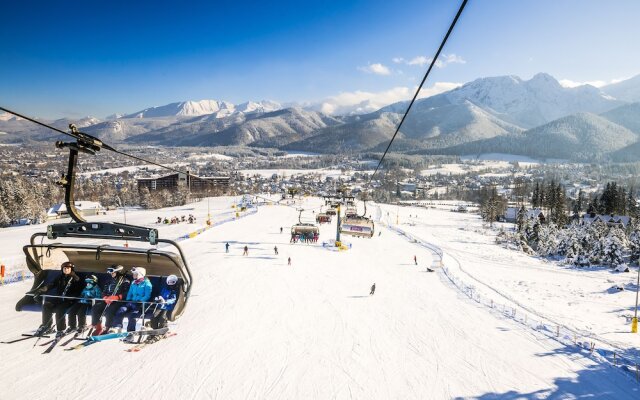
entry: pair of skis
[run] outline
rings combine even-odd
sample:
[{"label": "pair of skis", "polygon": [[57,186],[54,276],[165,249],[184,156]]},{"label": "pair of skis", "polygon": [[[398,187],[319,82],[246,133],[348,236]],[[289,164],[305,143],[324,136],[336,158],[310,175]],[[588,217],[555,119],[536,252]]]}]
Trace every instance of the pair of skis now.
[{"label": "pair of skis", "polygon": [[15,339],[7,341],[1,341],[0,343],[5,344],[12,344],[18,342],[23,341],[34,338],[49,338],[49,335],[42,335],[26,334],[22,334],[22,337]]},{"label": "pair of skis", "polygon": [[130,335],[136,336],[139,335],[162,335],[168,332],[168,328],[159,328],[161,329],[145,330],[126,332],[114,333],[96,336],[90,336],[83,342],[77,345],[64,350],[66,351],[75,350],[105,341],[115,339],[124,338]]},{"label": "pair of skis", "polygon": [[[42,354],[46,354],[50,353],[63,338],[69,335],[73,331],[71,331],[55,338],[40,345],[43,346],[50,345]],[[76,331],[72,337],[60,344],[62,346],[66,346],[74,340],[86,332],[87,329],[82,329],[84,330]]]},{"label": "pair of skis", "polygon": [[171,333],[167,333],[161,336],[161,338],[155,341],[151,342],[146,341],[131,347],[127,349],[125,349],[125,351],[130,352],[138,352],[142,350],[144,348],[148,346],[156,343],[159,341],[175,336],[178,333],[172,332]]}]

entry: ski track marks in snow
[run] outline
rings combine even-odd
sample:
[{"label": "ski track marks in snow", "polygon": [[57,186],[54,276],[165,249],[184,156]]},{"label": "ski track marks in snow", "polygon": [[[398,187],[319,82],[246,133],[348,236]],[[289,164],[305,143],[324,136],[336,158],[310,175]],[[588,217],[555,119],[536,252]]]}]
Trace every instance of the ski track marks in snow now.
[{"label": "ski track marks in snow", "polygon": [[[326,251],[318,244],[289,244],[288,227],[297,222],[297,213],[293,207],[271,206],[260,208],[259,213],[209,230],[197,237],[181,243],[194,274],[193,296],[184,315],[173,328],[181,333],[170,341],[161,341],[138,353],[124,353],[122,342],[110,341],[73,352],[54,351],[45,358],[26,343],[2,346],[4,371],[1,379],[7,398],[105,398],[138,394],[144,398],[167,399],[432,399],[488,397],[532,397],[539,394],[571,398],[571,388],[605,397],[621,399],[638,396],[623,375],[605,371],[595,379],[559,387],[558,382],[572,382],[597,367],[593,361],[567,351],[557,343],[525,330],[511,321],[497,317],[459,293],[452,284],[411,263],[415,253],[421,265],[430,262],[428,252],[383,228],[382,236],[369,239],[349,239],[354,248],[344,252]],[[33,328],[39,321],[39,314],[13,312],[14,303],[31,285],[14,284],[0,290],[0,326],[7,337]],[[321,226],[321,241],[334,235],[336,223]],[[163,213],[154,210],[144,218],[151,221]],[[305,206],[319,206],[318,199],[307,199]],[[372,282],[378,287],[374,296],[367,296]],[[249,243],[249,256],[241,256],[244,243]],[[206,211],[206,202],[195,206],[197,212]],[[273,243],[278,245],[280,256],[273,256]],[[224,242],[232,244],[229,254],[224,253]],[[290,255],[293,266],[285,265]]]}]

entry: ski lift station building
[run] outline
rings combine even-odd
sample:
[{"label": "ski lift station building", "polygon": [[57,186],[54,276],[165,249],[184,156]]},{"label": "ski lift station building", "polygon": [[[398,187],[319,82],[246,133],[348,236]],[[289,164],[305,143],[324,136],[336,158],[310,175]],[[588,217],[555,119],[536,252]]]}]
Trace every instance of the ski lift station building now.
[{"label": "ski lift station building", "polygon": [[[83,216],[87,216],[100,215],[106,214],[106,210],[99,202],[87,201],[75,201],[74,203],[76,208]],[[47,212],[47,220],[55,219],[64,218],[68,217],[68,211],[66,205],[63,203],[53,205]]]}]

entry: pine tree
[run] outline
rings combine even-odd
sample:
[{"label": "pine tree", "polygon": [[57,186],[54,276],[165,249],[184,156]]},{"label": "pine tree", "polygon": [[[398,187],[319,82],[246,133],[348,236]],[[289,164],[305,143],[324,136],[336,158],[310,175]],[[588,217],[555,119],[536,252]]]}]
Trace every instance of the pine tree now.
[{"label": "pine tree", "polygon": [[538,241],[536,249],[539,255],[546,257],[554,255],[557,251],[557,229],[555,224],[550,223],[540,227],[538,237]]},{"label": "pine tree", "polygon": [[627,206],[626,202],[627,194],[625,187],[621,187],[618,193],[617,203],[616,210],[616,214],[621,215],[627,215]]},{"label": "pine tree", "polygon": [[577,201],[577,208],[578,212],[582,212],[586,203],[586,200],[585,195],[582,189],[580,189],[578,194]]},{"label": "pine tree", "polygon": [[559,226],[565,226],[567,218],[566,211],[566,195],[562,187],[559,183],[554,190],[554,205],[553,205],[551,218],[553,222]]},{"label": "pine tree", "polygon": [[640,264],[640,228],[636,227],[632,232],[629,238],[629,248],[631,252],[631,260],[634,261],[634,260]]},{"label": "pine tree", "polygon": [[520,209],[518,211],[516,219],[517,229],[518,232],[522,232],[525,227],[527,216],[527,210],[526,208],[523,204]]},{"label": "pine tree", "polygon": [[587,208],[587,213],[591,215],[594,215],[598,213],[598,207],[597,205],[598,199],[596,194],[590,201]]},{"label": "pine tree", "polygon": [[594,243],[591,250],[589,256],[591,263],[597,264],[605,262],[605,250],[607,247],[608,241],[606,236],[598,238]]},{"label": "pine tree", "polygon": [[629,191],[627,197],[626,203],[626,207],[628,212],[628,215],[632,217],[633,218],[639,218],[638,209],[639,211],[638,206],[635,198],[634,197],[634,191],[633,186]]},{"label": "pine tree", "polygon": [[539,220],[540,219],[535,218],[531,227],[528,237],[528,242],[530,246],[534,249],[537,249],[540,235],[541,228],[542,226]]},{"label": "pine tree", "polygon": [[4,208],[0,202],[0,227],[5,227],[9,225],[10,221],[8,216]]},{"label": "pine tree", "polygon": [[623,244],[618,236],[612,231],[605,239],[604,248],[602,252],[602,261],[608,264],[612,267],[616,267],[619,265],[623,264],[623,260],[622,255],[624,248]]},{"label": "pine tree", "polygon": [[563,230],[559,235],[558,240],[558,254],[565,256],[568,259],[574,259],[582,252],[582,248],[580,243],[579,234],[579,226],[573,225],[567,229]]},{"label": "pine tree", "polygon": [[533,208],[539,208],[540,206],[540,187],[539,182],[536,182],[535,188],[534,188],[532,196],[531,203]]}]

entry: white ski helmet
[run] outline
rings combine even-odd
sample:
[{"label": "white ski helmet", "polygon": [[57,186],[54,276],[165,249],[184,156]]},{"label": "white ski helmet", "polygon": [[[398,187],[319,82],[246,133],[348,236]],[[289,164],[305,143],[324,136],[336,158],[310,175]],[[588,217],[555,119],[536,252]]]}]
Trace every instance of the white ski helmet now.
[{"label": "white ski helmet", "polygon": [[146,276],[146,269],[143,267],[133,267],[131,271],[133,275],[134,274],[138,274],[141,278]]},{"label": "white ski helmet", "polygon": [[169,275],[166,279],[166,281],[167,285],[172,286],[178,283],[178,277],[175,275]]}]

